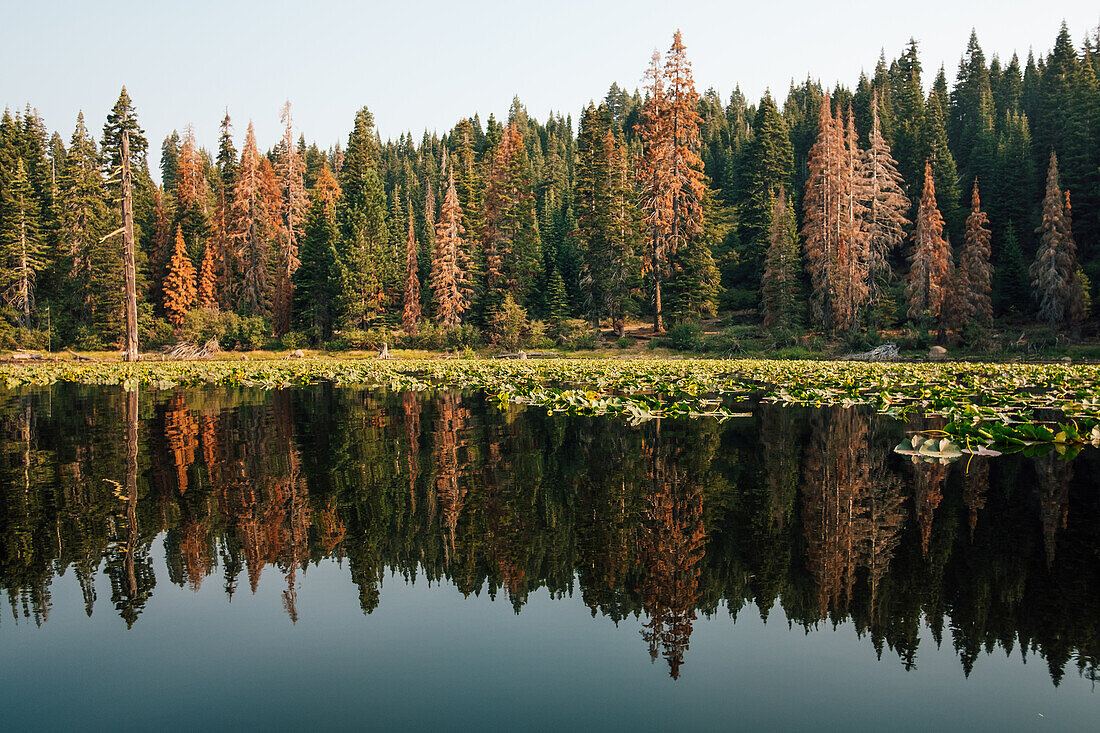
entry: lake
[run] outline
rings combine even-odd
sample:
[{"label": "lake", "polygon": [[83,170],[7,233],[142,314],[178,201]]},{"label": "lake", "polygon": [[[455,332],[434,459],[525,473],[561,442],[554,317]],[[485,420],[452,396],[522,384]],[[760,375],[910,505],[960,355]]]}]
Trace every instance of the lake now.
[{"label": "lake", "polygon": [[949,463],[899,454],[895,449],[915,426],[864,410],[740,404],[749,417],[651,420],[635,426],[615,416],[582,417],[498,404],[475,392],[435,390],[400,392],[319,385],[273,390],[225,387],[157,390],[62,384],[0,391],[0,696],[4,729],[562,729],[1062,729],[1095,727],[1100,701],[1095,684],[1100,663],[1100,451],[969,457]]}]

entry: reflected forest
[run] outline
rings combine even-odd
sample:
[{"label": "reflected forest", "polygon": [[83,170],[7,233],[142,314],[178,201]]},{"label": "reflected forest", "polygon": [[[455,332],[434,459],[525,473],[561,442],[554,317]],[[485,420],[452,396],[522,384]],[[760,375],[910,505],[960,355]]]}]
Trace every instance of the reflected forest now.
[{"label": "reflected forest", "polygon": [[[223,389],[129,392],[68,384],[4,393],[0,409],[0,578],[9,606],[0,623],[49,623],[52,585],[70,572],[83,588],[86,613],[116,612],[128,628],[141,623],[161,582],[232,595],[255,592],[261,583],[280,583],[288,624],[298,621],[298,594],[309,567],[333,560],[348,568],[365,615],[385,603],[384,582],[442,584],[511,604],[517,614],[543,588],[555,599],[578,594],[594,615],[639,628],[640,644],[676,678],[689,659],[693,625],[701,616],[750,614],[810,631],[846,624],[886,662],[917,667],[923,624],[937,644],[953,646],[965,673],[994,651],[1041,657],[1056,685],[1068,670],[1094,680],[1100,660],[1100,586],[1095,539],[1100,533],[1096,450],[1069,460],[1057,453],[940,463],[898,455],[892,447],[917,427],[851,409],[802,409],[756,406],[752,417],[727,422],[656,420],[634,427],[620,421],[494,407],[480,395],[451,391],[388,393],[320,385],[293,390]],[[99,573],[110,578],[110,599],[96,598]]]}]

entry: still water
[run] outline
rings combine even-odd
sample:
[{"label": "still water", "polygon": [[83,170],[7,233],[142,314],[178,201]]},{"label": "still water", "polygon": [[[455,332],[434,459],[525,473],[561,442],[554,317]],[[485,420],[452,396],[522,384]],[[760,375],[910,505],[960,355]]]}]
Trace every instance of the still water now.
[{"label": "still water", "polygon": [[61,384],[49,388],[0,393],[0,683],[0,727],[7,729],[562,729],[1094,729],[1100,719],[1100,507],[1099,454],[984,457],[950,464],[917,461],[893,451],[912,426],[852,410],[752,407],[752,418],[627,424],[619,419],[570,417],[529,408],[501,411],[474,393],[391,393],[321,386],[281,391],[222,389],[140,392]]}]

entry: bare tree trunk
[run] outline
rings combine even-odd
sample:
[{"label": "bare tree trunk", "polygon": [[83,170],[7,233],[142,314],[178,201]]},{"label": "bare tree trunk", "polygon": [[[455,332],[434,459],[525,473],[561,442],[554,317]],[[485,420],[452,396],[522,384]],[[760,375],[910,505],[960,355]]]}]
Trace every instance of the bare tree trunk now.
[{"label": "bare tree trunk", "polygon": [[138,345],[136,295],[135,253],[132,202],[132,184],[130,167],[129,138],[128,131],[123,130],[122,139],[121,181],[123,218],[125,319],[126,323],[124,358],[127,362],[138,361]]},{"label": "bare tree trunk", "polygon": [[[137,505],[138,437],[138,392],[136,386],[126,392],[126,487],[127,503],[126,510],[128,529],[126,547],[125,566],[130,601],[136,598],[138,594],[134,557],[139,541],[136,513]],[[126,149],[124,132],[124,156]]]}]

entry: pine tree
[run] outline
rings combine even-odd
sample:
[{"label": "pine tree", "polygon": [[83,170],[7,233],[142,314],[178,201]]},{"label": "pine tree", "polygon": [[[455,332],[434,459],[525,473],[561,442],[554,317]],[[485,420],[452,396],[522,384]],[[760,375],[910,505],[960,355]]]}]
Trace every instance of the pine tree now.
[{"label": "pine tree", "polygon": [[1030,283],[1028,270],[1013,223],[1009,222],[1005,230],[1004,239],[994,272],[996,276],[995,285],[996,306],[999,312],[1013,311],[1022,314],[1025,305],[1030,299]]},{"label": "pine tree", "polygon": [[174,195],[177,181],[177,175],[179,162],[180,142],[178,131],[174,130],[162,141],[160,165],[161,173],[161,185],[165,192]]},{"label": "pine tree", "polygon": [[992,269],[990,263],[990,253],[991,233],[988,227],[988,218],[981,208],[978,185],[975,181],[972,193],[971,212],[966,221],[964,242],[957,271],[954,290],[956,301],[954,312],[956,320],[955,326],[960,332],[973,324],[985,330],[992,325]]},{"label": "pine tree", "polygon": [[704,221],[703,202],[705,192],[701,159],[698,153],[700,146],[697,104],[699,98],[694,86],[691,69],[680,34],[677,29],[662,70],[659,55],[655,53],[647,73],[649,97],[643,108],[639,133],[643,143],[643,154],[639,164],[639,174],[642,184],[641,206],[648,230],[648,255],[642,266],[651,278],[654,296],[654,330],[663,331],[662,283],[669,275],[670,260],[681,246],[691,249],[691,263],[682,263],[679,269],[695,268],[702,253],[696,240],[702,235]]},{"label": "pine tree", "polygon": [[463,314],[469,309],[471,290],[468,274],[469,261],[463,237],[465,230],[461,222],[462,212],[455,186],[453,169],[447,166],[447,187],[436,230],[436,243],[432,262],[431,285],[435,307],[435,319],[445,327],[454,327],[461,323]]},{"label": "pine tree", "polygon": [[952,260],[950,246],[943,235],[944,223],[936,204],[936,194],[931,163],[925,165],[924,185],[912,238],[913,248],[909,258],[910,268],[906,293],[909,305],[908,315],[911,320],[918,323],[939,322],[950,285],[949,277]]},{"label": "pine tree", "polygon": [[337,244],[339,233],[336,217],[337,203],[341,193],[339,186],[326,163],[320,172],[312,197],[312,203],[305,227],[301,250],[302,265],[294,275],[295,313],[299,324],[308,333],[315,344],[331,339],[333,331],[336,302],[339,295],[340,266]]},{"label": "pine tree", "polygon": [[408,232],[406,246],[406,282],[402,320],[403,329],[408,337],[417,335],[421,314],[420,291],[418,260],[418,245],[415,234],[413,213],[410,208],[408,219]]},{"label": "pine tree", "polygon": [[278,251],[276,255],[275,295],[274,310],[274,328],[276,336],[281,336],[290,330],[293,304],[293,276],[300,265],[299,246],[303,221],[308,203],[304,182],[305,165],[294,141],[290,102],[286,101],[280,117],[284,125],[284,134],[278,149],[279,154],[277,169],[280,196],[278,236]]},{"label": "pine tree", "polygon": [[556,266],[552,271],[548,284],[546,315],[547,319],[558,333],[569,315],[568,299],[564,282]]},{"label": "pine tree", "polygon": [[906,217],[911,204],[904,192],[904,183],[899,172],[890,147],[883,134],[878,112],[879,102],[877,89],[872,98],[872,121],[868,148],[864,154],[860,185],[863,201],[863,227],[866,237],[870,296],[872,300],[878,298],[885,283],[892,274],[889,262],[891,254],[905,238],[905,229],[910,223]]},{"label": "pine tree", "polygon": [[176,200],[175,215],[175,223],[182,226],[189,253],[194,257],[203,250],[210,231],[208,216],[208,184],[204,173],[205,161],[196,141],[193,130],[189,126],[185,134],[179,153],[175,193]]},{"label": "pine tree", "polygon": [[232,192],[235,188],[238,166],[238,154],[232,139],[232,123],[227,108],[220,124],[219,144],[216,165],[221,186],[226,191]]},{"label": "pine tree", "polygon": [[30,328],[35,311],[37,278],[46,265],[45,246],[39,223],[39,205],[27,175],[23,160],[19,158],[14,169],[0,190],[0,296],[4,305],[11,309],[11,314],[17,325],[23,328]]},{"label": "pine tree", "polygon": [[218,307],[217,292],[217,259],[215,249],[212,242],[208,242],[201,262],[197,295],[197,304],[199,308],[210,309]]},{"label": "pine tree", "polygon": [[484,222],[481,234],[486,267],[485,273],[486,307],[492,308],[503,296],[504,291],[512,292],[520,303],[526,303],[541,261],[534,197],[531,190],[531,169],[522,134],[518,125],[511,123],[504,130],[489,165],[488,183],[484,203]]},{"label": "pine tree", "polygon": [[1076,247],[1059,184],[1058,159],[1052,150],[1050,157],[1045,194],[1042,209],[1042,222],[1036,231],[1040,238],[1035,260],[1029,269],[1034,294],[1039,303],[1039,319],[1053,326],[1067,324],[1074,328],[1085,318],[1086,298],[1076,259]]},{"label": "pine tree", "polygon": [[744,198],[740,206],[738,233],[741,241],[740,264],[733,273],[735,280],[727,280],[727,285],[741,284],[752,289],[759,281],[762,273],[775,198],[781,185],[790,191],[794,167],[794,156],[789,129],[769,92],[765,92],[752,123],[753,138],[744,147],[742,164],[745,169]]},{"label": "pine tree", "polygon": [[[937,93],[935,87],[928,97],[924,127],[925,136],[923,149],[926,158],[932,165],[934,183],[937,193],[937,205],[949,231],[956,231],[959,224],[957,215],[960,196],[956,163],[949,147],[944,113],[941,98],[945,93]],[[941,86],[945,85],[942,69],[938,78]]]},{"label": "pine tree", "polygon": [[196,300],[195,272],[193,264],[187,253],[181,226],[177,226],[175,241],[164,285],[165,311],[169,322],[177,329],[181,327],[188,312],[194,307]]},{"label": "pine tree", "polygon": [[699,155],[701,145],[698,108],[699,96],[695,89],[690,62],[687,58],[679,29],[667,54],[664,71],[666,98],[668,102],[669,158],[667,163],[671,182],[668,229],[668,244],[671,268],[670,279],[670,306],[677,321],[693,321],[713,312],[717,277],[712,255],[704,236],[706,189],[704,183],[703,162]]},{"label": "pine tree", "polygon": [[664,76],[661,71],[659,54],[654,52],[647,74],[647,96],[641,112],[637,133],[642,143],[642,154],[637,164],[640,188],[639,201],[646,229],[646,253],[642,265],[642,272],[650,278],[653,297],[655,332],[663,332],[661,288],[667,269],[670,193],[672,185],[667,164],[671,142],[668,126]]},{"label": "pine tree", "polygon": [[604,315],[612,318],[614,328],[621,330],[628,310],[638,271],[636,252],[640,238],[639,221],[624,142],[613,133],[610,112],[605,108],[591,105],[582,115],[575,172],[574,203],[577,213],[577,233],[582,255],[581,285],[585,296],[584,311],[595,325]]},{"label": "pine tree", "polygon": [[764,327],[778,333],[792,333],[800,328],[802,319],[801,304],[801,258],[797,237],[794,210],[788,205],[785,187],[780,187],[772,214],[772,225],[762,281],[761,297],[764,319]]},{"label": "pine tree", "polygon": [[121,334],[122,302],[121,294],[122,266],[115,241],[104,238],[111,223],[111,212],[107,205],[98,152],[94,140],[89,135],[81,112],[66,155],[64,168],[59,179],[59,251],[56,259],[62,291],[57,315],[63,339],[72,342],[78,341],[88,346],[101,346]]},{"label": "pine tree", "polygon": [[[914,187],[920,179],[922,164],[924,160],[925,121],[927,116],[921,75],[922,70],[918,55],[917,42],[911,38],[905,52],[892,66],[890,71],[891,85],[890,95],[894,112],[892,145],[903,179]],[[910,189],[910,196],[915,195],[915,189]]]},{"label": "pine tree", "polygon": [[268,316],[271,306],[270,251],[277,221],[277,188],[270,162],[260,156],[257,148],[253,126],[250,121],[241,155],[238,176],[233,192],[232,213],[233,220],[230,237],[235,246],[235,257],[242,267],[242,280],[239,285],[238,302],[243,314],[251,316]]},{"label": "pine tree", "polygon": [[833,117],[829,95],[824,95],[819,116],[817,141],[810,150],[807,163],[810,174],[805,187],[803,227],[807,268],[813,290],[812,302],[815,316],[828,331],[856,329],[861,311],[868,301],[867,271],[870,254],[869,240],[862,224],[865,214],[862,190],[863,174],[853,128],[844,126],[840,115]]},{"label": "pine tree", "polygon": [[343,327],[365,329],[381,324],[387,316],[396,315],[395,303],[390,302],[398,284],[402,281],[387,223],[386,196],[384,184],[378,170],[379,154],[372,114],[364,107],[357,114],[340,174],[341,195],[339,200],[337,218],[340,225],[341,285],[337,319]]}]

